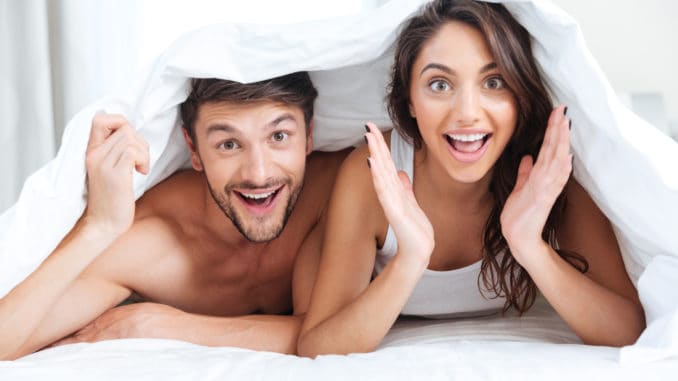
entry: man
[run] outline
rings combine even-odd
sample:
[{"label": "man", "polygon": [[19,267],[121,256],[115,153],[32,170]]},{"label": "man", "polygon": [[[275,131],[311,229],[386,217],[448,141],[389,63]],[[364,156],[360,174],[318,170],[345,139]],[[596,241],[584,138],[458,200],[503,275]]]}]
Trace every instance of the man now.
[{"label": "man", "polygon": [[[147,173],[149,164],[148,146],[122,116],[98,115],[93,121],[86,157],[88,176],[88,207],[79,222],[41,266],[0,301],[0,359],[13,359],[31,353],[94,323],[64,342],[117,337],[158,337],[180,339],[207,345],[229,345],[255,349],[295,353],[298,328],[312,289],[323,232],[322,217],[337,170],[346,153],[311,153],[312,109],[317,93],[305,71],[252,84],[212,79],[194,79],[188,100],[180,106],[184,136],[190,152],[193,170],[178,172],[146,193],[135,205],[132,188],[132,171]],[[128,305],[109,310],[134,294],[155,304]]]}]

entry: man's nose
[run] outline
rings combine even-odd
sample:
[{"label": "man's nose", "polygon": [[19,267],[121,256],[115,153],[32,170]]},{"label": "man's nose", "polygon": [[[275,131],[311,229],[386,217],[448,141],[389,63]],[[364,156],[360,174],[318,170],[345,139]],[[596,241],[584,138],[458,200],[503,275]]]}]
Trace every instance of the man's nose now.
[{"label": "man's nose", "polygon": [[250,183],[263,186],[271,177],[271,170],[272,164],[269,152],[263,147],[256,145],[250,147],[248,154],[242,166],[242,175],[243,179]]},{"label": "man's nose", "polygon": [[480,92],[476,87],[470,84],[468,85],[460,86],[452,100],[451,108],[452,108],[454,122],[458,126],[473,126],[478,121],[480,113]]}]

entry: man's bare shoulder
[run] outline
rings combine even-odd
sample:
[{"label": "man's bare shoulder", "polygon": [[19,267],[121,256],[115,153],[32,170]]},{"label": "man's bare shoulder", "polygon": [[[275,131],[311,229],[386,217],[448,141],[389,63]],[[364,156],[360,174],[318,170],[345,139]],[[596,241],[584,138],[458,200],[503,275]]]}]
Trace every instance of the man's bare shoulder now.
[{"label": "man's bare shoulder", "polygon": [[316,151],[310,154],[307,160],[306,178],[305,185],[315,189],[326,189],[328,186],[330,190],[338,172],[345,158],[349,155],[353,148],[350,148],[339,151],[331,152],[324,152]]},{"label": "man's bare shoulder", "polygon": [[137,202],[136,220],[155,216],[173,219],[183,219],[190,218],[195,215],[197,209],[196,206],[201,204],[204,199],[205,185],[205,179],[203,174],[191,169],[176,172],[147,191]]}]

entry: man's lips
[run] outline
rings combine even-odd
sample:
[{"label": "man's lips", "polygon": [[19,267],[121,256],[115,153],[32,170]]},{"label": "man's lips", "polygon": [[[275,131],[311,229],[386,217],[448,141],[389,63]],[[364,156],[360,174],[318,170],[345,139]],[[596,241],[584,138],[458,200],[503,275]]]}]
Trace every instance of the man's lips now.
[{"label": "man's lips", "polygon": [[273,204],[284,185],[281,185],[274,189],[254,190],[250,189],[246,190],[232,190],[243,202],[250,209],[260,212],[265,210]]}]

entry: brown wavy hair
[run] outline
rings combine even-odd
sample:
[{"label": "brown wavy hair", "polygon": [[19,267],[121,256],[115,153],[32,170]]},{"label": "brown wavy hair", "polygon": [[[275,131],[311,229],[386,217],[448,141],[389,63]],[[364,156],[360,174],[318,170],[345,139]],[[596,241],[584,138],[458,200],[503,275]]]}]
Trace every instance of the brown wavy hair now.
[{"label": "brown wavy hair", "polygon": [[180,115],[183,125],[192,140],[196,143],[194,125],[198,115],[199,106],[203,104],[221,102],[244,103],[255,103],[265,101],[279,102],[285,104],[299,107],[303,111],[307,134],[313,115],[313,109],[318,93],[311,80],[308,72],[303,71],[289,74],[253,83],[243,83],[227,80],[212,78],[192,78],[190,85],[190,92],[187,98],[180,106]]},{"label": "brown wavy hair", "polygon": [[[542,144],[549,116],[552,110],[552,102],[532,54],[530,35],[511,15],[503,5],[469,0],[436,0],[424,6],[420,13],[411,18],[403,25],[396,43],[395,56],[387,98],[387,109],[397,131],[417,149],[422,148],[422,138],[415,118],[410,115],[410,88],[412,67],[422,47],[445,24],[452,21],[462,22],[475,28],[482,33],[501,73],[516,101],[518,111],[517,124],[513,135],[494,166],[489,190],[495,202],[486,223],[483,235],[483,256],[478,286],[483,293],[483,289],[494,292],[493,298],[502,296],[506,298],[504,313],[513,307],[522,314],[532,306],[537,294],[537,287],[528,273],[513,257],[501,229],[500,216],[505,203],[515,184],[519,162],[524,155],[531,155],[535,160]],[[556,233],[561,225],[566,200],[562,192],[557,199],[544,226],[542,238],[553,247],[557,247]],[[588,272],[588,264],[584,257],[576,253],[563,250],[556,250],[560,256],[581,272]]]}]

